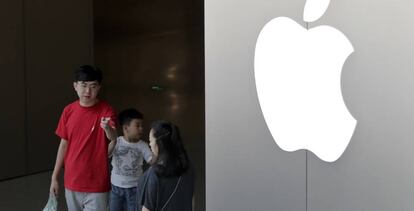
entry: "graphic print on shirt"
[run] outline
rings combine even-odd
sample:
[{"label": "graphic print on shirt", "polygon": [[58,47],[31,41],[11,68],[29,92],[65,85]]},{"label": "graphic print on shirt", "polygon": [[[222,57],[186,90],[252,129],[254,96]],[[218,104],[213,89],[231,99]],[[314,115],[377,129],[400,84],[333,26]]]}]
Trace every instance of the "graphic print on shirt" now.
[{"label": "graphic print on shirt", "polygon": [[115,172],[116,174],[124,176],[137,177],[139,176],[140,163],[142,163],[142,156],[138,148],[135,148],[127,146],[120,146],[115,150],[113,155],[116,163]]}]

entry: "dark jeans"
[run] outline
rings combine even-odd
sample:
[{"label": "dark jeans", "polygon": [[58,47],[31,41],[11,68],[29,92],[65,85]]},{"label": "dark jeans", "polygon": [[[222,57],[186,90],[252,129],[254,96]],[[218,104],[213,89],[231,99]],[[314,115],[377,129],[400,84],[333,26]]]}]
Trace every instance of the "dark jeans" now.
[{"label": "dark jeans", "polygon": [[110,211],[136,211],[137,209],[137,201],[136,197],[137,189],[136,187],[132,188],[123,188],[112,185],[112,190],[111,190],[109,203]]}]

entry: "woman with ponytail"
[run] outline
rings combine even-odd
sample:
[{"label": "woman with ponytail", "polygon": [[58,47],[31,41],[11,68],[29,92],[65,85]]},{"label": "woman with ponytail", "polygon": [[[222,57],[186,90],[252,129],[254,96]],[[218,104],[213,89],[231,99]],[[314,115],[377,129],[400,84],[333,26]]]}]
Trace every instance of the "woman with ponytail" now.
[{"label": "woman with ponytail", "polygon": [[164,121],[157,121],[152,124],[149,137],[151,150],[157,159],[140,179],[138,185],[138,211],[192,211],[192,199],[193,195],[194,179],[188,156],[181,140],[179,129],[172,123]]}]

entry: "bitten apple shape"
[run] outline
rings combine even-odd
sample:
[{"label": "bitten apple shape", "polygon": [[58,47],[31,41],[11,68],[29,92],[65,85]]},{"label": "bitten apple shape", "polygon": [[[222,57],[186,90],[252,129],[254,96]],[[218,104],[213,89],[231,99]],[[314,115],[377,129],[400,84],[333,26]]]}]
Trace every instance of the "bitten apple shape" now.
[{"label": "bitten apple shape", "polygon": [[308,30],[289,18],[285,17],[279,17],[268,22],[260,32],[256,45],[254,62],[255,74],[255,79],[259,102],[267,125],[275,141],[280,148],[286,151],[295,151],[301,149],[307,149],[326,162],[333,162],[341,156],[349,143],[354,131],[357,122],[349,112],[343,100],[341,89],[341,73],[344,62],[354,50],[352,45],[343,33],[331,26],[319,26]]}]

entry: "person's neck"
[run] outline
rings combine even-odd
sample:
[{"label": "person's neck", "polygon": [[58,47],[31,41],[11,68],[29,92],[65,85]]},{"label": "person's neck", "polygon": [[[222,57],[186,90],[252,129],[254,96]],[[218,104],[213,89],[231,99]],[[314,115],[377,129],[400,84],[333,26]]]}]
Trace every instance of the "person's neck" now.
[{"label": "person's neck", "polygon": [[132,143],[136,143],[139,142],[139,139],[131,138],[127,136],[124,136],[124,139],[128,142]]},{"label": "person's neck", "polygon": [[91,101],[89,102],[83,102],[80,100],[79,102],[82,107],[91,107],[97,104],[99,100],[97,99]]}]

